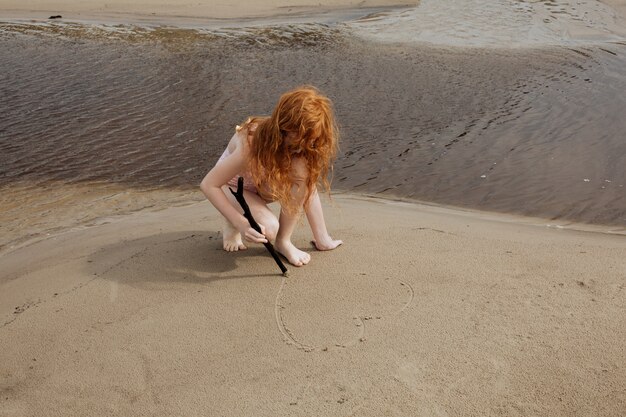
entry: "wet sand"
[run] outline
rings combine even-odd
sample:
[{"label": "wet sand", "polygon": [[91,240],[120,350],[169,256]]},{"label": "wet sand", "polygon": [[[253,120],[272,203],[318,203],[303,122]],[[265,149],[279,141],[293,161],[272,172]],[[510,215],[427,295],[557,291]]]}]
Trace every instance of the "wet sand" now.
[{"label": "wet sand", "polygon": [[[450,415],[569,415],[620,416],[626,409],[626,372],[623,347],[626,331],[623,313],[626,306],[624,237],[546,227],[527,219],[337,195],[326,211],[331,231],[346,244],[333,252],[312,252],[312,263],[283,280],[271,258],[259,246],[233,255],[221,251],[218,215],[207,202],[151,213],[137,213],[84,230],[71,231],[0,257],[0,324],[1,408],[3,416],[84,415],[221,415],[225,416]],[[310,250],[308,233],[299,228],[295,243]]]}]

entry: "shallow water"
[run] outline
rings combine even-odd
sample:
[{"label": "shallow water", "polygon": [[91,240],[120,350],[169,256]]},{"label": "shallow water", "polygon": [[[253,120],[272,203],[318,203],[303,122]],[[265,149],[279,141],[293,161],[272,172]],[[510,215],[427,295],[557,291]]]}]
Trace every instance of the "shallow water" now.
[{"label": "shallow water", "polygon": [[626,35],[626,26],[616,10],[596,0],[422,0],[418,7],[371,14],[348,24],[357,35],[373,40],[387,42],[416,42],[440,45],[495,47],[507,48],[552,45],[574,45],[623,40]]},{"label": "shallow water", "polygon": [[335,166],[334,189],[338,189],[567,220],[626,226],[626,143],[625,138],[626,44],[616,40],[593,45],[555,45],[538,48],[466,48],[435,46],[410,42],[389,44],[364,40],[346,26],[309,24],[214,31],[98,27],[66,24],[36,25],[6,23],[0,29],[0,183],[0,221],[3,246],[65,227],[92,223],[101,217],[149,207],[155,209],[202,199],[196,185],[219,157],[235,126],[250,114],[268,114],[281,92],[305,82],[318,86],[334,100],[342,134],[341,152]]}]

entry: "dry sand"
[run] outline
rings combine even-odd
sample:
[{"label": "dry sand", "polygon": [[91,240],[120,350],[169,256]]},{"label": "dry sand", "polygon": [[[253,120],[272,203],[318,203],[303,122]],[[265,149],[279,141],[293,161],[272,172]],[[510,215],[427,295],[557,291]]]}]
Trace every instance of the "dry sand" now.
[{"label": "dry sand", "polygon": [[291,16],[316,14],[335,13],[339,10],[414,5],[419,2],[416,0],[323,0],[319,1],[299,0],[242,0],[235,2],[200,1],[192,3],[184,3],[172,1],[142,0],[130,2],[115,0],[104,1],[96,0],[79,1],[75,0],[50,1],[44,0],[24,1],[6,0],[0,6],[4,18],[33,18],[46,19],[51,15],[62,15],[64,19],[133,22],[159,21],[164,19],[168,23],[180,24],[186,21],[196,21],[206,19],[233,19],[275,17],[280,15]]},{"label": "dry sand", "polygon": [[612,7],[619,14],[621,18],[626,18],[626,0],[600,0],[600,2],[608,5]]},{"label": "dry sand", "polygon": [[[96,415],[223,416],[577,416],[618,416],[626,414],[625,321],[626,238],[622,235],[548,227],[540,221],[338,194],[326,211],[330,229],[346,243],[335,252],[314,252],[309,266],[293,269],[286,281],[260,246],[234,255],[220,250],[219,217],[207,202],[150,213],[142,212],[103,221],[101,225],[62,233],[0,257],[0,416]],[[298,230],[295,243],[309,248],[307,226]]]}]

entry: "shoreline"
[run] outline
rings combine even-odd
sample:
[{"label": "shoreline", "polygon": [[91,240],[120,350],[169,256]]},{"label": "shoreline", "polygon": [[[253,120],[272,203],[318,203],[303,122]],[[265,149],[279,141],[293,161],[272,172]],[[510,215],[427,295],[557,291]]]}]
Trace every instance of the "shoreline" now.
[{"label": "shoreline", "polygon": [[[60,8],[52,9],[47,2],[32,3],[29,9],[20,7],[18,1],[4,5],[2,22],[12,24],[41,24],[57,22],[71,24],[136,27],[142,29],[172,29],[221,30],[309,24],[346,26],[352,34],[365,40],[383,44],[418,45],[429,47],[526,49],[557,45],[570,47],[616,43],[623,44],[626,39],[626,0],[585,0],[576,7],[566,2],[563,8],[548,2],[522,4],[517,8],[492,5],[496,9],[473,10],[475,5],[469,4],[467,10],[458,10],[451,0],[439,5],[434,0],[402,2],[390,0],[367,1],[331,0],[313,7],[305,0],[266,0],[261,2],[249,1],[253,7],[197,3],[193,5],[159,4],[144,0],[141,4],[114,4],[95,1],[82,2],[70,1],[58,3]],[[484,20],[492,21],[496,28],[490,30]],[[61,19],[48,19],[60,13]],[[520,17],[521,9],[527,13]]]},{"label": "shoreline", "polygon": [[[326,205],[333,205],[334,199],[358,201],[401,207],[411,207],[418,212],[427,212],[444,216],[466,217],[471,221],[485,221],[497,224],[509,224],[524,227],[533,227],[539,230],[549,229],[560,230],[565,232],[588,233],[601,236],[626,236],[626,227],[619,225],[611,225],[584,223],[562,219],[551,219],[506,212],[491,211],[396,196],[383,196],[364,192],[360,193],[342,190],[333,190],[331,202],[326,194],[322,197]],[[178,191],[185,199],[176,199],[177,192],[171,190],[167,197],[176,201],[171,206],[153,207],[149,206],[121,213],[111,213],[98,215],[83,223],[66,225],[43,231],[40,236],[16,236],[14,240],[2,244],[0,252],[0,258],[7,257],[14,253],[49,240],[53,240],[65,235],[81,231],[88,231],[108,224],[122,222],[134,217],[158,212],[179,207],[192,207],[198,205],[206,205],[208,201],[200,196],[194,200],[189,197],[194,194],[191,189],[185,190]],[[157,195],[165,191],[160,190],[149,192]],[[277,211],[275,203],[271,203],[270,207]]]},{"label": "shoreline", "polygon": [[[242,12],[242,7],[222,4],[217,6],[199,3],[194,7],[163,9],[156,12],[148,12],[149,3],[143,4],[135,8],[128,9],[122,4],[114,10],[107,10],[99,3],[92,8],[86,7],[81,9],[82,2],[67,3],[65,10],[42,8],[48,3],[36,4],[34,9],[11,8],[11,3],[4,6],[2,21],[29,23],[56,22],[111,25],[115,24],[161,26],[188,29],[203,29],[233,28],[285,24],[313,23],[330,24],[353,20],[369,15],[394,10],[399,10],[416,7],[420,1],[409,2],[387,1],[365,1],[359,2],[332,0],[317,6],[310,6],[310,2],[295,2],[269,1],[265,2],[249,1],[256,6],[251,13]],[[61,19],[49,19],[50,15],[60,15]]]}]

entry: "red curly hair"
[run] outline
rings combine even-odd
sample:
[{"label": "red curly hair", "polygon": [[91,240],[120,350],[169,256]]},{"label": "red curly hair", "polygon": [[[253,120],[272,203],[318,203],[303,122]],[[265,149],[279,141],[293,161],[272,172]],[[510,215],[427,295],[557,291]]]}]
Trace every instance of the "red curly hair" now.
[{"label": "red curly hair", "polygon": [[[298,210],[291,196],[292,185],[298,180],[304,181],[306,189],[304,204],[308,202],[318,184],[322,190],[330,191],[332,164],[336,156],[339,136],[331,101],[314,87],[305,85],[283,94],[270,117],[249,117],[241,128],[256,124],[256,129],[248,129],[249,152],[248,170],[258,189],[263,191],[264,197],[279,202],[283,208],[290,212]],[[292,163],[295,158],[303,158],[308,174],[303,178],[295,178]],[[288,134],[293,138],[286,141]]]}]

